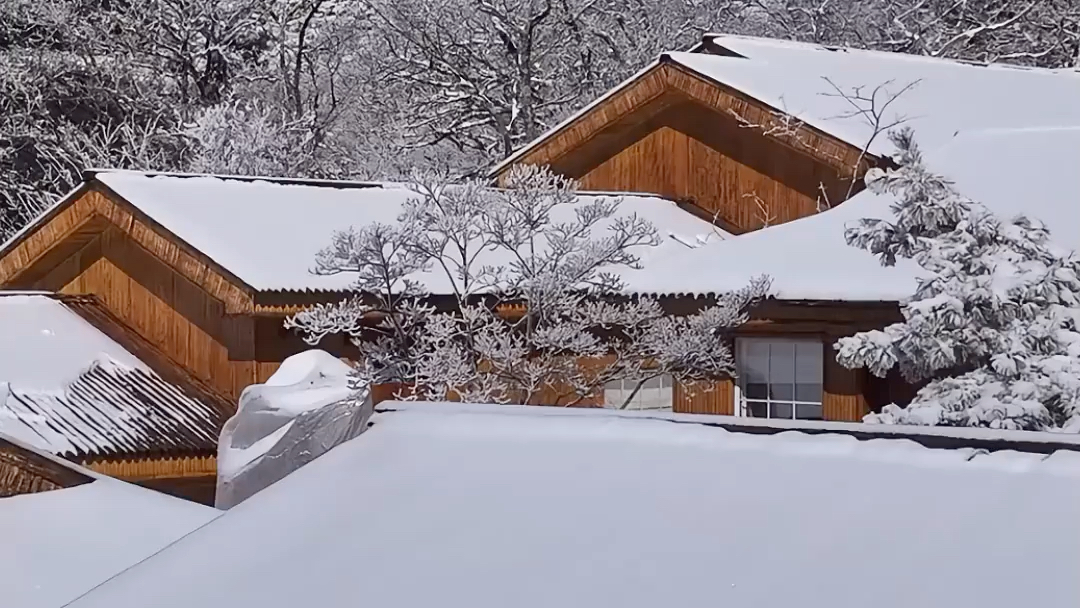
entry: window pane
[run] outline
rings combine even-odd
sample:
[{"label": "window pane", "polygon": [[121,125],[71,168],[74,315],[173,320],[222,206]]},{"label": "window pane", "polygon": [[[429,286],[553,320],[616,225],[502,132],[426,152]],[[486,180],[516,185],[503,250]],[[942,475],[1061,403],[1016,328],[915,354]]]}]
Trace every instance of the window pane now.
[{"label": "window pane", "polygon": [[821,403],[822,399],[822,384],[797,384],[795,388],[795,401],[817,403]]},{"label": "window pane", "polygon": [[792,404],[788,403],[781,403],[774,402],[770,403],[771,408],[770,415],[771,418],[775,418],[792,419]]},{"label": "window pane", "polygon": [[767,418],[767,405],[765,402],[755,401],[747,401],[748,412],[751,417]]},{"label": "window pane", "polygon": [[766,383],[768,379],[769,357],[769,347],[768,343],[757,341],[746,341],[742,343],[741,353],[743,357],[738,361],[739,373],[747,383]]},{"label": "window pane", "polygon": [[811,405],[809,404],[796,404],[795,409],[796,416],[798,419],[811,420],[821,420],[823,417],[822,405],[818,404]]},{"label": "window pane", "polygon": [[794,398],[794,386],[788,382],[783,384],[771,384],[769,387],[769,392],[771,400],[777,400],[792,401]]},{"label": "window pane", "polygon": [[604,392],[604,403],[605,407],[616,408],[621,406],[626,397],[626,393],[619,389],[608,389],[606,388]]},{"label": "window pane", "polygon": [[823,368],[823,359],[822,355],[823,345],[819,342],[797,342],[796,347],[796,379],[798,383],[820,384],[822,380]]},{"label": "window pane", "polygon": [[769,365],[769,380],[770,384],[794,384],[795,378],[795,347],[793,343],[775,343],[771,345]]},{"label": "window pane", "polygon": [[745,385],[745,398],[750,399],[768,399],[768,385],[763,383],[749,383]]}]

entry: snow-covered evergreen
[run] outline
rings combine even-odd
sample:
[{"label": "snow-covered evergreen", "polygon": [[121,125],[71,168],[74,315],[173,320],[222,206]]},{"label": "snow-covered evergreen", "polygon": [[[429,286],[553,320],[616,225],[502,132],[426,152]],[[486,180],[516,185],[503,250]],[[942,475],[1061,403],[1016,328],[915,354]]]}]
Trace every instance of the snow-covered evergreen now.
[{"label": "snow-covered evergreen", "polygon": [[328,333],[349,335],[362,351],[365,368],[359,371],[364,381],[416,383],[418,397],[439,401],[453,394],[464,401],[572,404],[599,394],[608,381],[623,380],[639,387],[656,376],[669,375],[687,385],[729,377],[734,371],[728,341],[732,330],[745,322],[747,308],[766,295],[770,283],[762,276],[742,289],[717,296],[715,305],[690,316],[669,316],[655,296],[627,296],[620,272],[642,266],[638,254],[659,243],[655,227],[636,214],[620,215],[618,197],[578,198],[573,182],[542,168],[521,165],[509,171],[506,190],[489,189],[481,180],[452,185],[430,178],[418,179],[415,198],[407,204],[396,226],[376,224],[340,232],[317,260],[316,273],[349,273],[357,278],[353,288],[365,297],[306,310],[287,321],[315,345]]},{"label": "snow-covered evergreen", "polygon": [[867,176],[868,187],[877,193],[895,195],[894,220],[864,220],[846,232],[847,243],[876,253],[885,265],[893,265],[898,257],[914,259],[927,273],[913,296],[901,306],[905,321],[838,341],[838,362],[850,368],[865,367],[880,377],[896,366],[909,381],[929,381],[906,409],[891,405],[865,419],[869,422],[929,425],[976,426],[1011,429],[1080,431],[1080,258],[1053,245],[1046,225],[1022,216],[1006,221],[996,217],[982,205],[961,195],[948,180],[926,168],[910,129],[893,134],[901,168],[886,172],[875,170]]}]

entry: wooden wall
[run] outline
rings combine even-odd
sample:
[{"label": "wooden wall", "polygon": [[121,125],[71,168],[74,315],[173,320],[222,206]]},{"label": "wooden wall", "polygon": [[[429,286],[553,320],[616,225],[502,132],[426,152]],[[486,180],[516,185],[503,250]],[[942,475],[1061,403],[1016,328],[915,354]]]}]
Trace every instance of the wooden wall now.
[{"label": "wooden wall", "polygon": [[711,389],[699,387],[686,387],[679,383],[674,385],[673,406],[673,412],[684,413],[724,415],[734,415],[735,385],[733,379],[717,383]]},{"label": "wooden wall", "polygon": [[42,492],[76,486],[91,482],[92,478],[80,472],[66,467],[62,464],[14,444],[0,438],[0,498],[29,493]]},{"label": "wooden wall", "polygon": [[130,239],[116,227],[111,226],[34,283],[34,288],[72,294],[94,294],[114,314],[194,375],[226,395],[236,398],[245,387],[256,381],[256,366],[254,360],[254,324],[252,318],[239,315],[226,315],[224,303],[175,271]]},{"label": "wooden wall", "polygon": [[[654,119],[656,129],[582,175],[568,175],[580,180],[582,189],[590,190],[651,193],[696,205],[722,220],[721,225],[740,232],[782,223],[810,215],[826,208],[829,201],[840,200],[845,193],[845,182],[829,167],[746,128],[740,128],[733,118],[720,116],[695,103],[685,102],[662,112]],[[573,170],[556,162],[552,168],[568,174]]]}]

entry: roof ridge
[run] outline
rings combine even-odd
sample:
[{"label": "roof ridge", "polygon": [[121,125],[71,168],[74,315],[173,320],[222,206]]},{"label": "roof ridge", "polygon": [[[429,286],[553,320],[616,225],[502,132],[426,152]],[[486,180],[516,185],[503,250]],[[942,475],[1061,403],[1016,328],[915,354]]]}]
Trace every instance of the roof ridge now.
[{"label": "roof ridge", "polygon": [[120,169],[110,169],[88,168],[82,172],[82,178],[85,183],[96,180],[100,174],[111,174],[134,175],[146,177],[197,178],[208,178],[231,181],[252,182],[265,182],[282,185],[289,185],[342,188],[371,189],[385,188],[398,182],[345,180],[270,176],[264,176],[177,172],[163,171],[143,171]]},{"label": "roof ridge", "polygon": [[[886,57],[897,60],[907,60],[932,63],[1007,69],[1055,74],[1067,74],[1077,72],[1075,68],[1051,68],[1019,65],[1001,62],[980,61],[950,58],[878,49],[869,49],[852,46],[837,45],[779,38],[719,33],[706,33],[702,35],[702,42],[709,42],[723,47],[723,39],[730,39],[816,51],[845,52]],[[734,49],[724,47],[730,52],[739,52]],[[751,56],[746,59],[755,60]]]}]

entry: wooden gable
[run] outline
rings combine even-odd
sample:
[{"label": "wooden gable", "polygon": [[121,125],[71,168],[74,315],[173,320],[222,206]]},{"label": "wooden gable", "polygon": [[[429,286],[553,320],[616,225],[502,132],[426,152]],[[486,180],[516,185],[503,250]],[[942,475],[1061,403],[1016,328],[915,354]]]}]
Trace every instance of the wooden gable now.
[{"label": "wooden gable", "polygon": [[99,183],[89,182],[56,207],[17,240],[11,243],[0,259],[0,288],[45,291],[76,295],[89,294],[96,296],[102,306],[177,364],[234,402],[241,391],[257,379],[257,365],[254,359],[254,320],[246,314],[253,310],[253,291],[198,251],[179,240]]},{"label": "wooden gable", "polygon": [[652,193],[676,200],[699,214],[715,218],[720,226],[736,234],[805,217],[844,200],[851,184],[877,159],[862,156],[859,149],[806,125],[794,124],[780,111],[663,58],[655,66],[497,168],[494,175],[502,182],[509,167],[515,164],[549,165],[556,172],[579,181],[585,190]]}]

